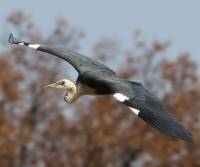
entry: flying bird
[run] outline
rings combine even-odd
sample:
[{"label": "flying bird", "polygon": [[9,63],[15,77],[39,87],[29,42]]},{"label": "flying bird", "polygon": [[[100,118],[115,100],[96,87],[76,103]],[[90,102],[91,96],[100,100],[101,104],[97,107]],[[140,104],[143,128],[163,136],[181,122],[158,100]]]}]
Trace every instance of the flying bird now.
[{"label": "flying bird", "polygon": [[58,57],[66,61],[72,65],[77,71],[78,75],[77,79],[75,83],[68,79],[63,79],[56,82],[45,87],[50,88],[64,89],[67,92],[64,97],[64,100],[68,103],[72,103],[80,97],[84,95],[112,95],[115,99],[124,104],[139,117],[156,129],[164,134],[184,140],[188,142],[192,142],[192,137],[191,133],[187,130],[176,120],[174,116],[167,111],[162,105],[158,98],[148,91],[141,83],[124,79],[118,76],[114,71],[102,64],[93,59],[71,50],[60,47],[48,45],[33,44],[28,42],[25,42],[15,39],[11,33],[8,40],[12,44],[22,45],[27,46],[36,50],[40,51],[45,52]]}]

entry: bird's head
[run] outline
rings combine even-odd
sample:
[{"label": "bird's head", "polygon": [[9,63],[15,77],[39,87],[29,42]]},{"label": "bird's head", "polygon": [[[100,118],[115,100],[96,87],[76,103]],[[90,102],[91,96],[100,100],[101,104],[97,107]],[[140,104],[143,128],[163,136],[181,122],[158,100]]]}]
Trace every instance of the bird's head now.
[{"label": "bird's head", "polygon": [[65,95],[64,100],[69,103],[71,103],[77,99],[78,98],[77,94],[77,90],[76,86],[74,82],[67,79],[64,79],[60,80],[52,84],[50,84],[44,87],[47,88],[54,88],[63,90],[67,90],[67,93]]},{"label": "bird's head", "polygon": [[67,79],[63,79],[61,80],[60,80],[52,84],[47,85],[47,86],[44,87],[47,88],[54,88],[64,90],[70,91],[70,90],[75,88],[73,87],[76,87],[74,83],[71,81]]}]

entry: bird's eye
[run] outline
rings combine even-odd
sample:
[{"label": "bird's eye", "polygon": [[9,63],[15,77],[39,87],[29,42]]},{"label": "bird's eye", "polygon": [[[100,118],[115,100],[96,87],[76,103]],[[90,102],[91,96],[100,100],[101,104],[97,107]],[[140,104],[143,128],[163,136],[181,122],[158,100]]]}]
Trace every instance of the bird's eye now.
[{"label": "bird's eye", "polygon": [[59,84],[64,85],[66,83],[63,81]]}]

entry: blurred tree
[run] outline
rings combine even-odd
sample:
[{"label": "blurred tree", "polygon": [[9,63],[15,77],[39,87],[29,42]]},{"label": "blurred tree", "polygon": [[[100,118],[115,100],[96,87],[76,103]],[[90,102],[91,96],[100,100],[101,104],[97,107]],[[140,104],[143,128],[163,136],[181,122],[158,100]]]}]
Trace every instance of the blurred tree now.
[{"label": "blurred tree", "polygon": [[[170,42],[157,42],[147,43],[141,39],[139,30],[134,35],[133,41],[134,47],[130,50],[126,51],[122,51],[118,42],[112,39],[103,39],[98,43],[94,45],[93,52],[94,57],[112,66],[121,76],[141,81],[153,92],[160,97],[163,103],[194,135],[195,140],[194,144],[189,144],[182,141],[165,136],[152,129],[125,107],[119,104],[109,96],[100,97],[93,99],[89,99],[83,98],[74,104],[75,108],[71,108],[67,109],[68,105],[62,102],[62,97],[55,91],[45,91],[42,87],[47,82],[53,82],[62,76],[69,76],[71,73],[64,73],[61,71],[67,71],[59,59],[44,55],[43,53],[32,51],[23,47],[8,48],[5,52],[0,53],[0,89],[1,93],[0,98],[0,166],[7,167],[37,167],[56,167],[60,166],[73,167],[108,167],[155,166],[159,167],[164,166],[200,166],[200,141],[199,137],[200,123],[199,104],[200,94],[199,79],[197,73],[197,65],[190,58],[188,54],[182,54],[174,61],[166,60],[163,56],[169,46]],[[56,25],[53,31],[48,37],[44,37],[42,32],[35,25],[31,17],[20,11],[16,11],[9,16],[7,20],[9,24],[21,38],[26,38],[34,43],[38,43],[60,44],[72,49],[79,49],[79,42],[84,35],[81,31],[62,18],[58,18]]]}]

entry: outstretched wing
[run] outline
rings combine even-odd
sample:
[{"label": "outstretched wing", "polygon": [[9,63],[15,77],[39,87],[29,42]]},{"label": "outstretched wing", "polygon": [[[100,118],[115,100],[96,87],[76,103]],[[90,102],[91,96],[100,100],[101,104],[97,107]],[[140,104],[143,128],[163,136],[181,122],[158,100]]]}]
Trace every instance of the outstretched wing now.
[{"label": "outstretched wing", "polygon": [[189,142],[192,142],[192,135],[176,120],[174,116],[167,111],[166,110],[162,105],[158,99],[157,97],[156,97],[146,90],[142,84],[136,82],[128,81],[123,81],[126,82],[125,86],[119,85],[115,85],[115,93],[113,96],[119,101],[123,103],[129,107],[132,111],[146,122],[148,123],[161,132],[168,135],[182,139]]},{"label": "outstretched wing", "polygon": [[71,64],[78,72],[78,73],[82,73],[86,71],[90,71],[99,70],[104,71],[110,74],[110,75],[114,75],[116,73],[110,69],[102,64],[93,59],[71,50],[60,47],[59,47],[48,45],[32,44],[27,42],[23,42],[18,40],[14,38],[12,34],[10,34],[8,41],[12,44],[24,45],[40,51],[48,53],[63,59]]}]

